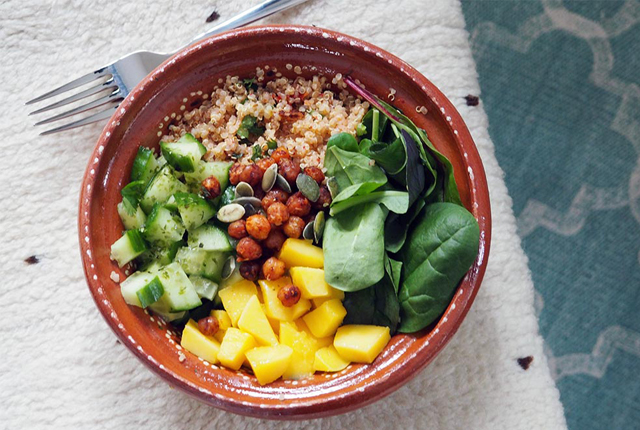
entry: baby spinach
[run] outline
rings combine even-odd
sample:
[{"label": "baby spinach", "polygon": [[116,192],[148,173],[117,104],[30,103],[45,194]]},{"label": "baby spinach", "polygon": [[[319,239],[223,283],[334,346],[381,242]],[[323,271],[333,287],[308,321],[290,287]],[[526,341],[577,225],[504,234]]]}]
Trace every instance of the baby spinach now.
[{"label": "baby spinach", "polygon": [[341,132],[330,137],[327,143],[327,149],[333,146],[335,146],[343,150],[353,152],[358,152],[359,148],[358,143],[355,137],[349,133]]},{"label": "baby spinach", "polygon": [[398,173],[405,167],[407,160],[405,146],[401,138],[397,138],[393,142],[389,144],[382,142],[374,142],[369,145],[362,152],[363,154],[376,161],[390,176]]},{"label": "baby spinach", "polygon": [[426,204],[424,200],[420,199],[413,204],[405,214],[400,215],[392,213],[388,216],[385,222],[385,248],[388,252],[397,253],[402,247],[406,239],[407,233],[412,223]]},{"label": "baby spinach", "polygon": [[384,263],[384,239],[383,232],[386,213],[377,203],[365,203],[328,218],[326,222],[323,239],[325,279],[331,286],[344,291],[356,291],[372,286],[382,278],[385,272]]},{"label": "baby spinach", "polygon": [[[400,214],[405,213],[408,208],[408,193],[401,191],[385,190],[387,191],[376,191],[361,195],[352,195],[347,197],[343,197],[343,191],[332,201],[330,209],[330,215],[333,216],[353,207],[359,205],[369,202],[379,203],[385,206],[389,211]],[[344,191],[350,191],[348,189]]]},{"label": "baby spinach", "polygon": [[394,288],[395,293],[397,294],[399,288],[401,276],[402,266],[403,265],[402,261],[395,260],[387,256],[386,254],[385,259],[385,270],[391,281]]},{"label": "baby spinach", "polygon": [[342,191],[352,185],[359,184],[367,184],[362,191],[370,192],[378,188],[387,182],[387,177],[380,167],[376,166],[369,158],[357,152],[352,152],[344,150],[337,146],[332,146],[327,148],[325,156],[324,166],[327,170],[327,176],[331,176],[335,177],[338,184],[339,191]]},{"label": "baby spinach", "polygon": [[399,298],[401,309],[401,324],[398,331],[408,333],[420,330],[435,321],[447,307],[459,282],[473,263],[477,255],[479,240],[479,226],[473,215],[463,207],[452,203],[435,203],[425,207],[416,221],[400,253],[403,263],[402,283],[399,293]]}]

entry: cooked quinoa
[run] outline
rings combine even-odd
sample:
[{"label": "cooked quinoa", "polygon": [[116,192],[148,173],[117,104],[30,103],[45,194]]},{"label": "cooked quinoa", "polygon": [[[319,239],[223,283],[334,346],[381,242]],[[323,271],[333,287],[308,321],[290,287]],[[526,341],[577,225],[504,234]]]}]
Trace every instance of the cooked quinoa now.
[{"label": "cooked quinoa", "polygon": [[[307,80],[300,75],[294,79],[286,78],[275,70],[256,68],[256,77],[250,80],[244,80],[238,76],[227,76],[225,80],[220,79],[210,96],[206,98],[200,107],[184,113],[176,125],[170,125],[168,134],[161,138],[166,142],[176,141],[184,134],[191,133],[205,145],[208,151],[205,157],[209,160],[223,160],[236,159],[242,162],[249,162],[254,151],[253,146],[258,144],[265,154],[268,149],[268,142],[276,141],[278,147],[285,147],[291,155],[302,167],[323,165],[326,144],[331,135],[342,132],[356,134],[356,128],[369,108],[369,104],[348,92],[340,74],[331,77],[317,76]],[[265,130],[261,137],[252,136],[248,139],[240,139],[236,134],[245,116],[253,116]],[[265,70],[274,77],[266,79]]]}]

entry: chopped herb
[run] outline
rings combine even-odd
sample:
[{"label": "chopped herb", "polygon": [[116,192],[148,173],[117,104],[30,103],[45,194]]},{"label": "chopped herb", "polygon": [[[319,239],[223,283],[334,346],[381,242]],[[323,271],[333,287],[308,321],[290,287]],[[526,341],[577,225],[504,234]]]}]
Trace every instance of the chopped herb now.
[{"label": "chopped herb", "polygon": [[265,128],[257,125],[258,118],[248,115],[242,119],[241,124],[236,134],[239,138],[243,140],[247,140],[250,134],[260,136],[265,132]]},{"label": "chopped herb", "polygon": [[243,79],[243,84],[245,87],[247,91],[254,90],[254,91],[257,90],[258,86],[255,78],[252,78],[248,79]]},{"label": "chopped herb", "polygon": [[248,101],[248,97],[245,98],[239,103],[243,105]]},{"label": "chopped herb", "polygon": [[269,150],[275,150],[277,147],[277,141],[274,139],[270,139],[272,140],[267,141],[267,146]]},{"label": "chopped herb", "polygon": [[259,144],[255,144],[252,148],[253,148],[253,152],[251,158],[252,161],[263,158],[264,156],[262,149]]}]

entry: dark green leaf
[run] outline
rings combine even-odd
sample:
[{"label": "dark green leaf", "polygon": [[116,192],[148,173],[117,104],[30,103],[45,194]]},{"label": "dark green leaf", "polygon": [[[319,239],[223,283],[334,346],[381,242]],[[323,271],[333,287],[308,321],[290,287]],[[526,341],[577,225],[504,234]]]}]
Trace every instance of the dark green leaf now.
[{"label": "dark green leaf", "polygon": [[452,203],[435,203],[425,207],[413,226],[405,244],[400,253],[403,263],[402,283],[399,294],[401,309],[402,321],[399,331],[404,332],[414,332],[422,329],[435,321],[447,307],[459,282],[469,269],[477,256],[479,240],[479,226],[473,215],[463,207]]},{"label": "dark green leaf", "polygon": [[343,193],[341,193],[332,201],[329,215],[334,216],[344,211],[356,206],[371,202],[379,203],[383,205],[390,211],[395,213],[402,214],[406,212],[408,208],[408,193],[401,191],[377,191],[362,195],[357,195],[346,198],[341,197]]},{"label": "dark green leaf", "polygon": [[249,115],[246,115],[242,120],[240,126],[237,131],[236,135],[242,140],[248,139],[250,135],[260,136],[265,132],[265,128],[258,125],[258,121],[257,118]]},{"label": "dark green leaf", "polygon": [[390,176],[398,173],[405,167],[407,160],[407,155],[405,151],[405,146],[401,138],[399,138],[394,140],[391,144],[380,142],[375,142],[368,146],[363,154],[376,161]]},{"label": "dark green leaf", "polygon": [[419,199],[413,204],[405,214],[399,215],[390,213],[385,222],[385,248],[388,252],[395,253],[401,249],[405,242],[408,230],[413,222],[425,205],[425,200]]},{"label": "dark green leaf", "polygon": [[387,256],[386,254],[385,259],[385,270],[390,279],[392,284],[394,288],[395,293],[397,294],[400,284],[401,275],[402,271],[402,265],[403,265],[402,261],[395,260]]},{"label": "dark green leaf", "polygon": [[143,179],[131,182],[122,188],[121,193],[123,199],[128,201],[131,206],[135,208],[137,207],[140,199],[144,193],[146,187],[146,183]]},{"label": "dark green leaf", "polygon": [[273,150],[277,148],[277,141],[274,139],[270,139],[272,140],[267,141],[267,146],[269,150]]},{"label": "dark green leaf", "polygon": [[359,144],[359,152],[364,155],[367,156],[369,148],[370,148],[373,143],[370,139],[362,139]]},{"label": "dark green leaf", "polygon": [[[362,135],[363,138],[372,139],[373,125],[373,121],[374,111],[379,111],[373,107],[364,116],[361,124],[366,128],[366,133]],[[378,139],[381,139],[385,134],[388,124],[389,119],[383,112],[379,112],[378,128],[377,135]]]},{"label": "dark green leaf", "polygon": [[343,132],[334,135],[328,140],[327,145],[327,149],[334,146],[346,151],[355,152],[359,152],[358,143],[355,137],[349,133]]},{"label": "dark green leaf", "polygon": [[220,197],[220,207],[225,206],[231,203],[235,198],[235,186],[231,185],[230,184],[224,191]]},{"label": "dark green leaf", "polygon": [[257,90],[258,86],[255,78],[252,78],[248,79],[243,79],[243,84],[245,87],[247,91],[254,90],[254,91]]},{"label": "dark green leaf", "polygon": [[380,167],[376,165],[371,159],[357,152],[352,152],[344,150],[337,146],[327,147],[324,164],[327,171],[327,176],[335,176],[340,192],[352,185],[357,184],[370,183],[371,187],[368,192],[372,191],[387,182],[387,177]]},{"label": "dark green leaf", "polygon": [[255,161],[264,157],[264,155],[261,147],[259,144],[255,144],[252,148],[252,153],[251,160]]}]

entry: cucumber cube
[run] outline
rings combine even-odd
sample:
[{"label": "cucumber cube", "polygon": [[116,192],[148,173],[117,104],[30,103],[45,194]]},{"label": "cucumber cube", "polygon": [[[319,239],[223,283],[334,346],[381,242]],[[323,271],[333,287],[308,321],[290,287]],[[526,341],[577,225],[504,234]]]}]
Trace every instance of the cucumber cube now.
[{"label": "cucumber cube", "polygon": [[187,192],[188,187],[177,178],[170,167],[171,166],[165,165],[153,178],[147,187],[140,201],[140,205],[145,212],[148,214],[156,203],[164,203],[174,194],[180,192]]},{"label": "cucumber cube", "polygon": [[163,156],[166,158],[168,164],[178,171],[185,172],[193,172],[197,164],[206,152],[206,148],[194,137],[190,134],[186,134],[180,138],[177,142],[169,143],[161,142],[160,145]]},{"label": "cucumber cube", "polygon": [[123,199],[117,206],[117,210],[125,229],[129,230],[132,229],[139,229],[143,227],[146,221],[146,216],[144,212],[139,205],[133,206],[131,204],[127,199]]},{"label": "cucumber cube", "polygon": [[192,283],[199,297],[208,299],[209,300],[213,300],[218,290],[218,284],[210,280],[200,276],[190,275],[189,279]]},{"label": "cucumber cube", "polygon": [[225,261],[229,254],[224,252],[208,251],[195,248],[185,247],[179,249],[176,255],[175,260],[184,270],[188,275],[196,275],[205,277],[215,282],[220,282],[221,278],[222,270]]},{"label": "cucumber cube", "polygon": [[124,235],[111,246],[111,259],[115,260],[118,263],[119,267],[122,267],[140,255],[147,250],[147,246],[139,230],[134,229],[132,230],[127,230]]},{"label": "cucumber cube", "polygon": [[192,309],[201,305],[202,303],[193,285],[182,268],[178,263],[172,263],[164,268],[157,276],[163,287],[165,294],[163,299],[166,300],[171,312],[178,312]]},{"label": "cucumber cube", "polygon": [[205,224],[189,232],[188,241],[188,247],[211,251],[216,251],[227,252],[233,250],[226,233],[222,230],[215,226],[207,224]]},{"label": "cucumber cube", "polygon": [[164,247],[168,247],[182,239],[185,229],[180,219],[176,216],[168,209],[162,205],[156,204],[149,215],[145,226],[144,235],[147,240],[157,246]]},{"label": "cucumber cube", "polygon": [[194,189],[199,190],[201,182],[211,176],[214,176],[219,182],[222,190],[227,189],[230,168],[233,164],[233,162],[219,161],[211,161],[207,162],[201,159],[196,166],[195,171],[190,173],[184,173],[185,180],[188,184],[192,185]]},{"label": "cucumber cube", "polygon": [[205,199],[195,194],[187,193],[176,193],[173,197],[183,223],[188,231],[198,228],[214,216],[216,212],[212,205]]},{"label": "cucumber cube", "polygon": [[134,160],[131,172],[131,181],[141,181],[146,185],[152,177],[153,177],[159,166],[152,150],[141,146],[138,150],[136,157]]},{"label": "cucumber cube", "polygon": [[137,297],[143,309],[154,303],[160,299],[164,293],[164,288],[162,284],[156,275],[152,281],[136,292]]}]

